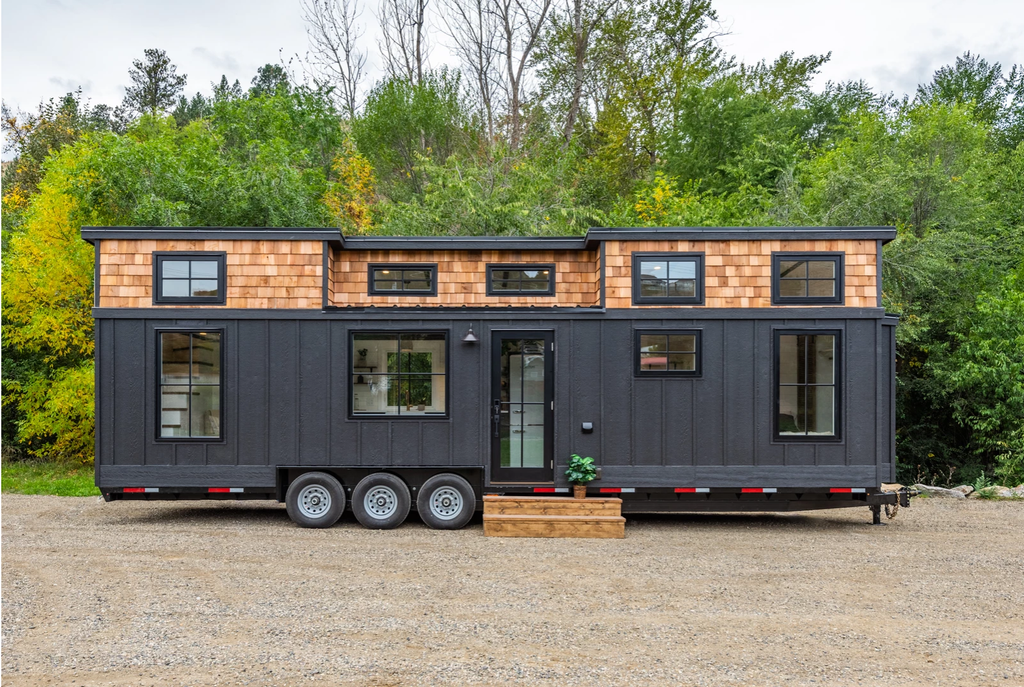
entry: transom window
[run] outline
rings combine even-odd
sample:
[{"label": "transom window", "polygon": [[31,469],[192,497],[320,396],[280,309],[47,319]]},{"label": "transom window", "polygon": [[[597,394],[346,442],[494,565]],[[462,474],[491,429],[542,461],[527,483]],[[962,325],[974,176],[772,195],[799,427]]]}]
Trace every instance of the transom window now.
[{"label": "transom window", "polygon": [[495,296],[506,295],[524,295],[539,296],[554,295],[555,272],[554,265],[487,265],[488,278],[487,294]]},{"label": "transom window", "polygon": [[165,332],[159,332],[160,375],[159,380],[159,436],[163,438],[184,439],[219,439],[221,435],[221,396],[222,374],[220,332]]},{"label": "transom window", "polygon": [[783,441],[838,439],[839,433],[837,425],[839,396],[838,354],[839,332],[799,332],[777,331],[775,340],[776,356],[776,438]]},{"label": "transom window", "polygon": [[428,416],[444,416],[446,412],[447,376],[447,341],[445,333],[417,333],[411,332],[391,333],[352,333],[351,345],[352,359],[350,381],[352,415]]},{"label": "transom window", "polygon": [[637,330],[635,345],[636,356],[635,365],[636,376],[701,376],[701,330]]},{"label": "transom window", "polygon": [[702,253],[675,253],[671,254],[633,254],[633,302],[639,304],[702,304],[704,300],[704,257]]},{"label": "transom window", "polygon": [[403,295],[407,294],[436,295],[437,264],[413,265],[400,265],[376,264],[369,266],[369,274],[370,294],[377,295]]},{"label": "transom window", "polygon": [[819,253],[803,254],[773,253],[773,304],[827,304],[843,302],[843,253]]},{"label": "transom window", "polygon": [[154,303],[161,304],[203,303],[210,304],[225,304],[225,284],[224,279],[226,257],[224,253],[154,253]]}]

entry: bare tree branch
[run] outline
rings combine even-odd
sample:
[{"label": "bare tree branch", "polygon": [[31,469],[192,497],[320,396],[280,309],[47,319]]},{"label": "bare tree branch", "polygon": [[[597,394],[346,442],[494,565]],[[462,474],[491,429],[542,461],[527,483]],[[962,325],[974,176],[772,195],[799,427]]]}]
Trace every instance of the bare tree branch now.
[{"label": "bare tree branch", "polygon": [[498,21],[501,50],[504,56],[506,77],[507,81],[502,85],[507,89],[510,120],[510,145],[512,149],[518,148],[522,134],[521,107],[525,94],[524,79],[526,66],[529,62],[530,56],[539,39],[552,4],[552,0],[490,0],[491,11]]},{"label": "bare tree branch", "polygon": [[496,72],[498,56],[499,32],[495,14],[488,9],[488,0],[444,0],[442,18],[445,24],[446,32],[453,42],[452,50],[460,59],[464,72],[471,77],[470,83],[486,120],[488,140],[493,142],[495,134],[494,113],[497,106],[497,83],[500,77]]},{"label": "bare tree branch", "polygon": [[358,0],[300,0],[310,45],[310,52],[315,68],[314,80],[320,85],[331,85],[336,87],[337,97],[343,110],[350,118],[354,117],[359,105],[359,85],[365,75],[366,54],[355,46],[365,29],[355,24],[362,12]]},{"label": "bare tree branch", "polygon": [[382,31],[383,41],[379,43],[387,72],[393,77],[404,78],[415,84],[421,83],[429,52],[426,34],[426,14],[429,0],[380,0],[378,18]]}]

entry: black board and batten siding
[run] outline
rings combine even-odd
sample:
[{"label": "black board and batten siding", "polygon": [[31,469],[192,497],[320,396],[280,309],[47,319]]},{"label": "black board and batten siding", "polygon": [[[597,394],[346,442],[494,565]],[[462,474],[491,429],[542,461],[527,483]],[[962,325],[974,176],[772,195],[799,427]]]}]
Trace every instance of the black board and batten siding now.
[{"label": "black board and batten siding", "polygon": [[[487,485],[490,460],[490,333],[495,330],[552,330],[555,335],[555,485],[565,486],[564,465],[571,453],[594,456],[604,471],[599,487],[875,487],[894,478],[894,318],[884,317],[880,310],[844,308],[826,320],[806,309],[787,311],[788,320],[770,316],[779,312],[701,310],[681,319],[679,311],[563,313],[473,314],[456,319],[438,314],[362,314],[219,311],[219,319],[174,319],[169,312],[97,311],[97,482],[101,488],[223,486],[274,489],[279,466],[480,468]],[[349,331],[448,331],[448,418],[351,418],[349,412]],[[775,329],[825,329],[842,331],[840,442],[787,442],[773,440]],[[157,441],[157,332],[164,329],[222,330],[223,376],[220,441]],[[639,329],[698,329],[702,332],[703,374],[698,378],[637,378],[634,374],[634,330]],[[481,340],[475,345],[460,341],[471,325]],[[581,433],[582,422],[593,422],[594,433]]]}]

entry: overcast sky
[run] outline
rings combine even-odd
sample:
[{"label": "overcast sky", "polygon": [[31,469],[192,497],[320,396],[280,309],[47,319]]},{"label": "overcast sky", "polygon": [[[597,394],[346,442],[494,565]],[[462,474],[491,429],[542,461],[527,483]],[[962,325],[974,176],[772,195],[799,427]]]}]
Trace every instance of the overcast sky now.
[{"label": "overcast sky", "polygon": [[[2,99],[12,107],[34,110],[42,99],[59,96],[80,86],[93,103],[120,104],[131,63],[150,47],[163,48],[188,79],[187,92],[210,92],[210,84],[224,74],[247,85],[260,65],[305,52],[307,43],[298,0],[4,0],[2,7]],[[878,92],[911,93],[937,69],[968,49],[1007,67],[1024,61],[1024,10],[1021,0],[860,0],[853,2],[810,0],[715,0],[724,29],[731,33],[720,41],[725,49],[746,62],[773,58],[787,49],[802,55],[832,51],[832,59],[823,69],[817,85],[829,80],[864,79]],[[363,0],[371,77],[380,76],[373,16],[376,0]],[[447,59],[442,36],[435,31],[432,64],[436,67]]]}]

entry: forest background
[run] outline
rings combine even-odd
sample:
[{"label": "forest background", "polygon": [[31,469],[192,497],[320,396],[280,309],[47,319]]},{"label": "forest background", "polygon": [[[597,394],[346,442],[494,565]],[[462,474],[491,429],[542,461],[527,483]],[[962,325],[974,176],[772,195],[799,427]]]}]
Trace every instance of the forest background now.
[{"label": "forest background", "polygon": [[[1024,481],[1024,67],[1005,67],[968,52],[909,94],[877,93],[864,80],[810,87],[829,55],[783,55],[754,64],[740,63],[720,49],[721,25],[710,0],[432,0],[381,0],[372,15],[380,24],[386,78],[367,85],[358,0],[301,0],[311,48],[307,55],[262,66],[246,86],[225,76],[206,93],[186,94],[187,80],[162,50],[150,49],[128,69],[132,85],[116,107],[84,101],[80,90],[42,102],[34,113],[2,108],[6,150],[14,158],[3,165],[2,274],[3,457],[5,461],[44,460],[79,465],[93,461],[92,247],[78,236],[81,225],[337,227],[348,234],[413,235],[581,235],[591,226],[716,226],[895,225],[898,237],[884,248],[883,305],[902,319],[897,330],[897,478],[938,484]],[[430,42],[440,41],[461,60],[459,68],[428,69]],[[441,30],[427,30],[427,11],[440,20]]]}]

